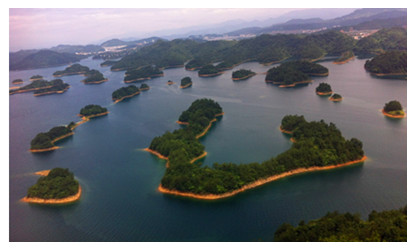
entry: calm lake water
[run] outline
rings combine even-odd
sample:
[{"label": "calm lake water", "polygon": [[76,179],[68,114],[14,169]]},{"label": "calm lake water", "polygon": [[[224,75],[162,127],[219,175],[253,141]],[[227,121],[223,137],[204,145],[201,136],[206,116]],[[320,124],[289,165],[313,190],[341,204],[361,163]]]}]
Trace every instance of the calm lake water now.
[{"label": "calm lake water", "polygon": [[[395,209],[407,205],[407,119],[395,120],[383,116],[380,111],[385,103],[391,100],[400,100],[406,111],[407,103],[407,81],[378,79],[370,76],[363,67],[365,61],[356,59],[344,65],[335,65],[331,62],[321,62],[330,71],[330,76],[317,78],[308,86],[293,88],[280,88],[264,83],[265,75],[260,74],[242,82],[232,82],[231,77],[232,70],[213,78],[199,78],[196,73],[180,68],[163,70],[166,76],[147,81],[151,89],[131,99],[114,105],[111,99],[112,91],[124,86],[122,72],[111,72],[108,67],[102,68],[99,60],[85,59],[80,64],[102,71],[109,81],[99,85],[83,85],[83,76],[66,76],[61,78],[72,86],[65,94],[35,97],[30,93],[10,95],[10,166],[10,241],[272,241],[275,230],[284,222],[293,224],[318,218],[331,211],[358,213],[364,218],[373,210]],[[153,137],[162,135],[165,131],[180,128],[175,122],[183,110],[187,109],[194,100],[206,97],[220,102],[225,114],[201,140],[209,154],[203,161],[203,165],[211,165],[215,162],[228,162],[245,163],[266,160],[290,148],[292,142],[278,130],[282,118],[288,114],[302,114],[309,120],[322,120],[335,123],[346,138],[358,137],[363,142],[365,154],[370,158],[362,165],[316,173],[303,174],[276,181],[227,199],[215,201],[202,201],[161,194],[156,190],[165,170],[165,162],[142,150],[149,145]],[[65,206],[42,206],[23,203],[19,201],[38,178],[33,172],[56,167],[69,168],[82,185],[83,193],[80,202]],[[87,104],[96,104],[107,107],[110,112],[108,116],[95,119],[76,128],[75,135],[58,143],[59,150],[50,153],[34,154],[29,152],[30,142],[38,132],[47,132],[52,127],[79,120],[78,111]],[[10,80],[21,78],[27,83],[32,75],[39,74],[50,80],[54,71],[66,68],[62,67],[10,72]],[[314,94],[319,82],[328,82],[334,91],[342,95],[344,100],[337,104]],[[267,71],[271,66],[263,66],[257,63],[246,63],[235,68],[250,69],[258,73]],[[186,89],[179,89],[180,78],[190,76],[193,80],[193,87]],[[172,80],[177,83],[168,87],[167,80]]]}]

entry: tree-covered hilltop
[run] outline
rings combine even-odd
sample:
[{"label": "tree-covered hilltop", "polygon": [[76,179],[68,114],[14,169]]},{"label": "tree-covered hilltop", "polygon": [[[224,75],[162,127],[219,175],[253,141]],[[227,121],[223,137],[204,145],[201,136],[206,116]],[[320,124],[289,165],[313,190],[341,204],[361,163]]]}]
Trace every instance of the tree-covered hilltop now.
[{"label": "tree-covered hilltop", "polygon": [[383,111],[391,115],[394,115],[401,116],[405,115],[403,108],[400,102],[395,100],[394,100],[385,104],[383,108]]},{"label": "tree-covered hilltop", "polygon": [[30,77],[30,81],[40,80],[43,79],[43,76],[39,75],[32,75],[34,76]]},{"label": "tree-covered hilltop", "polygon": [[58,126],[49,130],[48,132],[44,133],[40,133],[36,135],[34,139],[32,139],[31,144],[31,150],[35,150],[53,148],[54,146],[54,141],[58,138],[64,136],[69,135],[73,132],[72,131],[70,126]]},{"label": "tree-covered hilltop", "polygon": [[124,81],[126,83],[131,83],[138,82],[146,80],[157,77],[163,76],[163,71],[153,65],[149,66],[147,66],[137,69],[131,70],[127,70],[125,74]]},{"label": "tree-covered hilltop", "polygon": [[60,79],[55,79],[51,81],[52,85],[48,88],[44,88],[40,89],[34,91],[34,95],[37,96],[50,94],[61,93],[65,92],[70,86],[69,84],[65,83]]},{"label": "tree-covered hilltop", "polygon": [[69,88],[69,84],[65,83],[60,79],[55,79],[51,81],[41,80],[35,80],[29,84],[28,84],[16,89],[9,90],[9,94],[23,93],[28,92],[34,92],[35,96],[37,95],[41,95],[43,93],[54,93],[64,91],[68,89]]},{"label": "tree-covered hilltop", "polygon": [[407,50],[407,31],[405,28],[395,27],[393,28],[382,29],[375,33],[367,37],[360,39],[356,44],[354,51],[359,57],[369,57],[385,52],[383,51],[398,50]]},{"label": "tree-covered hilltop", "polygon": [[126,87],[122,87],[116,90],[112,93],[112,98],[114,101],[121,100],[129,96],[135,95],[140,93],[140,90],[134,85],[130,85]]},{"label": "tree-covered hilltop", "polygon": [[60,199],[75,195],[78,191],[79,187],[78,181],[74,179],[74,175],[68,169],[58,168],[53,168],[47,176],[40,177],[35,185],[31,186],[28,190],[27,195],[28,198],[55,199]]},{"label": "tree-covered hilltop", "polygon": [[99,105],[98,105],[91,104],[87,105],[83,108],[80,111],[80,115],[86,117],[101,114],[106,113],[108,111],[107,108],[102,107]]},{"label": "tree-covered hilltop", "polygon": [[394,210],[388,210],[379,212],[373,211],[369,214],[367,221],[361,219],[359,214],[354,214],[346,213],[342,214],[337,212],[330,212],[321,218],[309,221],[307,224],[302,220],[296,228],[286,223],[282,224],[276,231],[274,235],[274,241],[281,242],[407,242],[407,206]]},{"label": "tree-covered hilltop", "polygon": [[[191,160],[203,153],[204,147],[196,138],[197,134],[209,127],[209,120],[222,110],[218,104],[211,100],[195,101],[190,108],[182,113],[179,120],[182,124],[187,124],[186,127],[172,132],[166,132],[163,136],[154,138],[149,148],[168,158],[169,167],[162,178],[161,187],[167,190],[200,195],[207,195],[211,194],[218,195],[237,190],[253,182],[300,168],[317,167],[340,164],[344,164],[351,161],[361,160],[364,155],[361,142],[354,138],[347,141],[333,123],[327,124],[323,121],[317,122],[306,122],[303,117],[285,118],[282,127],[292,130],[295,142],[289,150],[271,159],[261,163],[240,164],[228,163],[219,164],[215,163],[212,167],[202,167]],[[204,107],[209,104],[209,109]]]},{"label": "tree-covered hilltop", "polygon": [[82,81],[86,84],[94,84],[101,83],[108,80],[108,79],[104,77],[104,76],[100,71],[96,70],[90,70],[84,75],[87,77],[83,80]]},{"label": "tree-covered hilltop", "polygon": [[398,74],[407,75],[407,51],[389,51],[375,56],[372,60],[367,60],[364,66],[366,70],[371,73],[378,74]]},{"label": "tree-covered hilltop", "polygon": [[216,76],[222,73],[218,68],[211,64],[209,64],[204,66],[198,71],[199,78],[200,77],[205,77]]},{"label": "tree-covered hilltop", "polygon": [[81,64],[75,63],[77,64],[73,64],[67,67],[63,70],[61,71],[57,71],[53,73],[53,76],[58,77],[68,75],[78,75],[85,74],[90,70],[89,67],[80,65]]},{"label": "tree-covered hilltop", "polygon": [[12,84],[22,84],[23,82],[23,80],[21,79],[16,79],[12,81]]},{"label": "tree-covered hilltop", "polygon": [[139,90],[142,91],[146,91],[150,89],[149,85],[148,85],[144,83],[143,82],[140,86]]},{"label": "tree-covered hilltop", "polygon": [[281,122],[281,126],[280,127],[281,129],[289,132],[293,132],[294,129],[298,127],[301,123],[305,123],[306,121],[304,117],[305,116],[293,115],[288,115],[284,116]]},{"label": "tree-covered hilltop", "polygon": [[332,93],[332,91],[331,86],[327,83],[322,82],[322,84],[321,82],[317,88],[316,86],[316,93],[319,94],[325,94],[323,95],[327,94],[327,95]]},{"label": "tree-covered hilltop", "polygon": [[185,77],[181,79],[181,83],[180,87],[183,88],[184,88],[188,87],[192,85],[192,79],[189,77]]},{"label": "tree-covered hilltop", "polygon": [[250,70],[242,69],[232,72],[232,79],[235,80],[239,80],[246,79],[255,75],[256,73]]},{"label": "tree-covered hilltop", "polygon": [[340,94],[336,93],[334,93],[329,99],[333,101],[338,101],[342,100],[342,96]]},{"label": "tree-covered hilltop", "polygon": [[265,81],[268,83],[287,85],[294,84],[300,82],[304,82],[311,81],[310,76],[322,75],[324,76],[328,74],[328,69],[325,67],[318,64],[302,60],[300,61],[292,61],[283,63],[277,67],[274,67],[268,70],[266,76]]}]

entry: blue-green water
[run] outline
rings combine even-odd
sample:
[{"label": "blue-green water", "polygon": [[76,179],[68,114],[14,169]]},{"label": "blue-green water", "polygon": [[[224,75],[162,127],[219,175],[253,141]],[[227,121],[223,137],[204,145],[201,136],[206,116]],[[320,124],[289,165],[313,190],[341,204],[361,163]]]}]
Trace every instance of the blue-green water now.
[{"label": "blue-green water", "polygon": [[[85,58],[81,64],[100,70],[110,80],[100,85],[83,85],[81,76],[68,76],[61,78],[72,86],[65,94],[35,97],[30,93],[11,95],[10,103],[10,241],[271,241],[275,230],[284,222],[295,224],[320,217],[331,211],[359,213],[365,218],[371,211],[397,208],[407,204],[407,119],[395,120],[383,116],[380,110],[386,102],[397,99],[407,108],[407,80],[389,80],[374,78],[364,71],[364,60],[355,60],[343,65],[335,65],[330,62],[322,62],[331,71],[328,77],[314,78],[314,84],[297,88],[280,88],[264,83],[265,75],[257,75],[245,81],[235,82],[231,80],[231,70],[215,78],[199,78],[196,72],[186,71],[182,68],[164,70],[164,77],[146,81],[151,89],[131,99],[114,105],[110,93],[123,86],[123,72],[113,72],[98,65],[103,62]],[[175,122],[180,114],[195,100],[203,97],[212,98],[220,103],[226,115],[201,139],[208,153],[202,164],[210,165],[216,162],[244,162],[263,161],[288,149],[292,143],[278,129],[282,117],[287,114],[302,114],[309,120],[323,120],[335,123],[346,138],[356,137],[363,141],[365,153],[369,158],[363,165],[291,177],[268,184],[227,199],[215,201],[202,201],[160,194],[157,188],[165,170],[165,162],[142,150],[150,144],[152,138],[180,127]],[[56,167],[70,168],[83,187],[83,194],[80,201],[72,205],[51,207],[27,204],[19,201],[38,178],[33,172]],[[75,135],[58,143],[62,148],[51,153],[33,154],[28,151],[30,142],[37,133],[46,131],[55,126],[79,120],[78,111],[87,104],[97,104],[109,108],[110,114],[83,124],[75,129]],[[345,99],[338,104],[315,95],[315,87],[321,82],[327,82]],[[66,68],[62,67],[10,72],[10,82],[19,77],[27,82],[31,75],[40,74],[52,80],[52,72]],[[185,75],[193,78],[193,87],[181,90],[177,84],[167,86],[167,80],[179,81]],[[256,63],[246,63],[236,68],[249,68],[256,72],[264,72],[269,68]]]}]

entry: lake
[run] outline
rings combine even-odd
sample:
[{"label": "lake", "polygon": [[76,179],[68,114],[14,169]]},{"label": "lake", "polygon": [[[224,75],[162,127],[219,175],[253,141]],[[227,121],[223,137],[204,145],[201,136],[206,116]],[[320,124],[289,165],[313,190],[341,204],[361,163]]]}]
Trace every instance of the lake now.
[{"label": "lake", "polygon": [[[259,74],[247,80],[235,82],[231,80],[231,72],[241,68],[250,69],[258,73],[266,72],[271,67],[252,62],[243,64],[219,76],[211,78],[198,78],[197,73],[180,68],[164,70],[164,77],[145,81],[152,88],[131,99],[115,104],[111,101],[111,94],[115,90],[128,84],[123,83],[124,72],[111,72],[109,68],[98,66],[102,61],[89,58],[81,61],[81,65],[100,70],[110,81],[97,85],[83,85],[84,76],[67,76],[60,78],[72,86],[65,94],[34,97],[32,93],[10,95],[9,132],[10,148],[9,181],[10,241],[247,241],[272,241],[275,230],[284,222],[297,225],[301,220],[307,221],[321,217],[331,211],[358,213],[365,219],[372,210],[395,209],[407,205],[407,118],[398,120],[384,117],[380,111],[386,102],[397,100],[407,109],[407,80],[377,79],[364,70],[365,60],[355,59],[343,65],[336,65],[329,61],[321,62],[329,71],[329,77],[315,77],[310,85],[293,88],[281,88],[265,83],[265,74]],[[289,177],[262,186],[223,200],[203,201],[162,194],[156,191],[165,170],[165,162],[141,149],[148,147],[153,138],[180,127],[175,121],[197,98],[212,98],[222,106],[225,114],[201,140],[209,154],[202,161],[203,165],[226,162],[244,163],[264,161],[290,148],[292,143],[278,129],[282,118],[288,114],[304,115],[307,120],[322,120],[335,123],[347,139],[355,137],[361,140],[368,160],[362,165]],[[80,202],[64,206],[43,206],[24,203],[19,201],[39,177],[34,172],[56,167],[69,168],[80,182],[83,192]],[[45,132],[53,127],[80,120],[77,115],[83,106],[96,103],[109,109],[109,115],[92,120],[76,128],[73,136],[57,143],[61,148],[53,152],[34,154],[29,152],[30,142],[39,132]],[[20,77],[27,83],[31,75],[40,74],[50,81],[54,72],[66,68],[59,67],[10,72],[10,81]],[[315,89],[321,81],[329,83],[334,91],[343,96],[343,101],[337,104],[315,94]],[[189,75],[194,82],[191,88],[179,89],[180,79]],[[169,79],[177,83],[170,86],[166,84]]]}]

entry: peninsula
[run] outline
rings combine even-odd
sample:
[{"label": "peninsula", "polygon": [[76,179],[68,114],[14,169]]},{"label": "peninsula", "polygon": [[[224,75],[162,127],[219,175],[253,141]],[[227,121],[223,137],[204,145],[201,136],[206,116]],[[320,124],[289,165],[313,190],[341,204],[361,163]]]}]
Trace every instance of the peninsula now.
[{"label": "peninsula", "polygon": [[238,81],[247,79],[255,75],[256,73],[250,70],[242,69],[232,72],[232,80],[234,81]]},{"label": "peninsula", "polygon": [[406,114],[405,113],[401,104],[399,101],[394,100],[385,104],[383,110],[382,108],[382,113],[386,116],[392,118],[404,118]]},{"label": "peninsula", "polygon": [[181,83],[180,88],[184,89],[185,88],[191,87],[192,85],[192,79],[189,77],[185,77],[181,79]]},{"label": "peninsula", "polygon": [[74,175],[68,169],[58,168],[54,168],[48,172],[46,176],[43,176],[39,178],[36,184],[32,186],[28,189],[27,196],[21,199],[22,203],[23,202],[42,204],[65,204],[74,202],[80,199],[82,191],[80,186],[77,180],[75,180]]},{"label": "peninsula", "polygon": [[86,66],[83,66],[77,63],[75,64],[73,64],[67,67],[63,70],[54,72],[53,75],[55,77],[59,77],[71,75],[83,75],[87,73],[90,69]]},{"label": "peninsula", "polygon": [[[295,142],[291,149],[271,159],[261,163],[239,164],[230,163],[216,164],[212,167],[201,167],[197,164],[193,163],[192,159],[204,154],[204,147],[195,137],[206,130],[216,115],[223,113],[219,104],[209,99],[201,99],[193,102],[189,109],[183,112],[179,118],[179,122],[187,125],[183,128],[170,132],[166,132],[163,136],[154,138],[150,145],[149,149],[167,159],[169,167],[166,171],[158,190],[164,193],[200,199],[218,199],[232,196],[244,191],[284,177],[306,172],[325,170],[361,163],[366,159],[360,141],[354,138],[347,140],[342,137],[340,132],[333,123],[327,124],[323,121],[317,122],[308,122],[301,116],[288,116],[283,119],[281,129],[292,133]],[[337,145],[334,149],[332,145]]]},{"label": "peninsula", "polygon": [[389,78],[395,78],[402,79],[400,78],[406,79],[407,73],[407,51],[389,51],[376,56],[372,60],[367,60],[364,66],[367,71],[373,75],[378,77]]},{"label": "peninsula", "polygon": [[34,153],[38,153],[52,151],[58,149],[59,147],[54,144],[56,142],[63,139],[73,135],[72,129],[72,125],[69,125],[65,126],[58,126],[51,129],[48,132],[44,133],[40,133],[36,135],[34,139],[32,139],[31,144],[30,152]]},{"label": "peninsula", "polygon": [[127,70],[125,74],[124,81],[126,83],[134,83],[152,79],[153,78],[160,77],[164,75],[163,71],[162,71],[158,68],[155,66],[146,66],[138,69],[131,70]]},{"label": "peninsula", "polygon": [[97,70],[91,70],[86,73],[85,74],[86,78],[83,80],[81,81],[85,84],[99,84],[108,81],[108,79],[104,77],[102,73]]},{"label": "peninsula", "polygon": [[355,58],[355,56],[353,52],[354,51],[347,51],[343,53],[342,53],[340,57],[333,62],[335,64],[344,64],[350,61]]},{"label": "peninsula", "polygon": [[131,85],[127,87],[122,87],[116,90],[112,93],[112,100],[116,103],[123,101],[125,99],[130,98],[139,94],[140,94],[140,89],[138,89],[135,85]]},{"label": "peninsula", "polygon": [[36,80],[24,86],[18,88],[10,89],[9,92],[10,95],[19,93],[34,92],[34,95],[37,96],[49,94],[59,94],[63,93],[67,90],[69,89],[70,85],[66,83],[65,83],[60,79],[55,79],[51,81],[41,80]]},{"label": "peninsula", "polygon": [[327,83],[323,83],[325,82],[321,83],[320,83],[318,87],[316,89],[316,94],[322,96],[329,96],[333,94],[333,92],[330,85]]}]

